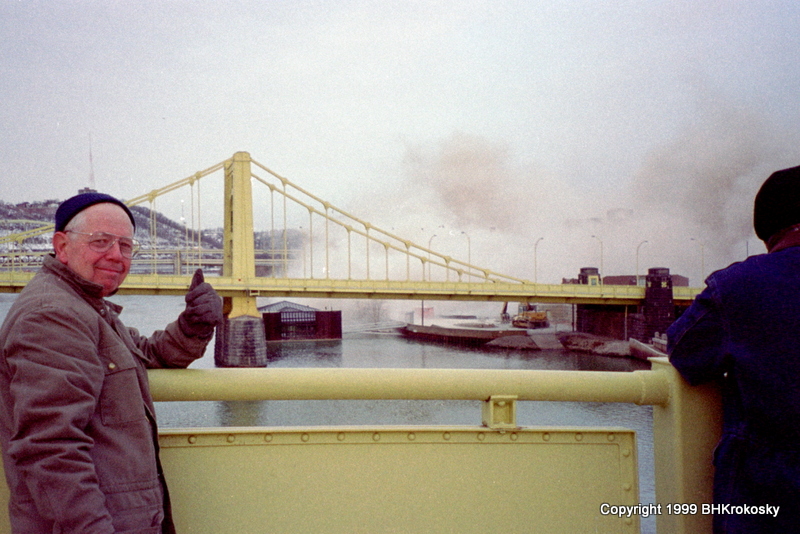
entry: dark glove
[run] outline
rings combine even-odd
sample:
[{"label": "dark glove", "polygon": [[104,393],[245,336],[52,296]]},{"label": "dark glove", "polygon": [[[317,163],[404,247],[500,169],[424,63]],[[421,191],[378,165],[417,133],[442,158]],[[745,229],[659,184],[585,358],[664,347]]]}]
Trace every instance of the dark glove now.
[{"label": "dark glove", "polygon": [[205,282],[202,269],[196,269],[188,292],[185,297],[186,308],[178,318],[179,327],[186,336],[193,337],[210,337],[214,332],[214,327],[223,321],[222,306],[222,300],[210,284]]}]

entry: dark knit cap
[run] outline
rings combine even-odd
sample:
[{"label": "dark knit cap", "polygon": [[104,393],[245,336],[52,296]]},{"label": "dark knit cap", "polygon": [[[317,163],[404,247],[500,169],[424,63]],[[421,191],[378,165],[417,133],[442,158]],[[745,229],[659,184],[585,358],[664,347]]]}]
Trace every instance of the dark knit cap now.
[{"label": "dark knit cap", "polygon": [[800,223],[800,166],[777,171],[764,182],[755,198],[754,209],[754,226],[756,234],[761,240],[766,242],[779,231]]},{"label": "dark knit cap", "polygon": [[63,231],[66,226],[72,218],[80,212],[93,205],[101,203],[112,203],[117,205],[124,209],[131,221],[135,231],[135,221],[133,215],[127,206],[119,200],[109,195],[95,192],[82,193],[72,197],[60,204],[55,215],[55,232]]}]

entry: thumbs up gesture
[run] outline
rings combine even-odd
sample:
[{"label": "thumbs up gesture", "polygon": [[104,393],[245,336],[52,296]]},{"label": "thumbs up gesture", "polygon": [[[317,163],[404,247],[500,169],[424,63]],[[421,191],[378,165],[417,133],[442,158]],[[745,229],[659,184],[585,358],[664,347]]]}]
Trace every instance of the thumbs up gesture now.
[{"label": "thumbs up gesture", "polygon": [[202,269],[197,269],[192,279],[188,292],[185,297],[186,307],[178,318],[179,326],[185,335],[192,337],[209,337],[213,334],[215,326],[223,320],[222,307],[222,300],[210,284],[205,282]]}]

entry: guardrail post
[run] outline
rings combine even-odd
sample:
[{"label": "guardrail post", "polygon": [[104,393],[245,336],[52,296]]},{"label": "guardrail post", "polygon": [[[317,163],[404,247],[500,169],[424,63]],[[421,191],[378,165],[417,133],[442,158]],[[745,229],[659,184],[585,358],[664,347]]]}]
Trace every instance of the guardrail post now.
[{"label": "guardrail post", "polygon": [[[679,374],[666,358],[651,358],[653,372],[666,373],[670,389],[669,401],[664,405],[655,405],[653,409],[653,428],[656,492],[656,500],[661,506],[661,513],[657,518],[657,529],[658,533],[683,534],[712,533],[712,516],[702,514],[702,504],[713,502],[713,477],[712,454],[721,434],[722,418],[720,393],[717,385],[690,386]],[[675,505],[689,505],[696,504],[696,513],[676,513]]]},{"label": "guardrail post", "polygon": [[518,428],[516,419],[517,409],[516,401],[519,398],[515,395],[504,395],[500,396],[494,395],[487,400],[483,402],[482,411],[482,423],[489,428],[494,429],[511,429]]}]

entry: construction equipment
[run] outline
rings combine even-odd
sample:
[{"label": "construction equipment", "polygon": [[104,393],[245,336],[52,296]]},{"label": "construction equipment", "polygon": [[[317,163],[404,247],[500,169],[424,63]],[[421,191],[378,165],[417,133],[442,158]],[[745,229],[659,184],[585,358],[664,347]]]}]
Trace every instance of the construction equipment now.
[{"label": "construction equipment", "polygon": [[549,321],[547,311],[538,311],[536,304],[524,303],[519,303],[518,314],[514,316],[512,320],[512,326],[520,328],[534,329],[539,328],[545,328],[549,326]]}]

